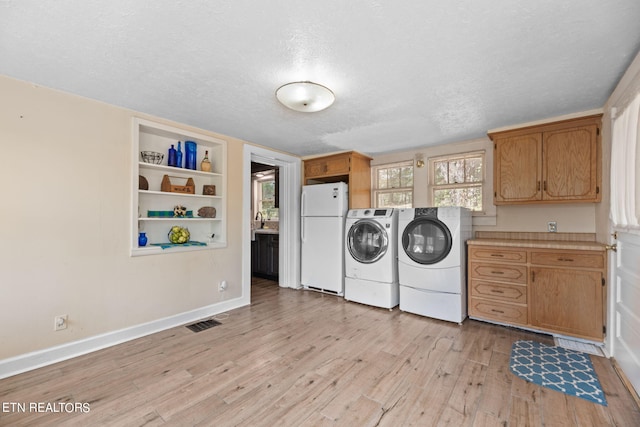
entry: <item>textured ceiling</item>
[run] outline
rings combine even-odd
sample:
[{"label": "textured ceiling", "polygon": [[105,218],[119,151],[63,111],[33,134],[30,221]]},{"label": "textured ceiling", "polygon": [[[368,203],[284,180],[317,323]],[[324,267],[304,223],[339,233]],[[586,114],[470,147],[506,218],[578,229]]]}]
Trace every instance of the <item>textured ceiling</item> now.
[{"label": "textured ceiling", "polygon": [[[218,0],[115,0],[105,1],[69,0],[0,0],[0,74],[185,123],[298,155],[309,155],[349,149],[376,154],[483,137],[488,129],[601,108],[640,47],[640,0],[463,0],[443,1],[421,0],[394,1]],[[290,110],[277,103],[274,92],[283,83],[307,79],[330,87],[336,94],[336,103],[328,109],[311,115]]]}]

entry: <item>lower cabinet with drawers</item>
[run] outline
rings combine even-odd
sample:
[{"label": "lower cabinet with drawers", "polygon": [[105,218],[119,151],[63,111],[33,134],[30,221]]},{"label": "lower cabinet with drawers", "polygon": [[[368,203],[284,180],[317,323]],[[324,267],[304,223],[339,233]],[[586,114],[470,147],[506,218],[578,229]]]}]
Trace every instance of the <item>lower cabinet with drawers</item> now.
[{"label": "lower cabinet with drawers", "polygon": [[559,242],[555,245],[550,245],[546,242],[537,247],[534,242],[510,241],[493,242],[485,240],[470,240],[468,256],[468,311],[471,318],[597,341],[602,341],[604,336],[605,302],[606,253],[603,245],[586,242]]}]

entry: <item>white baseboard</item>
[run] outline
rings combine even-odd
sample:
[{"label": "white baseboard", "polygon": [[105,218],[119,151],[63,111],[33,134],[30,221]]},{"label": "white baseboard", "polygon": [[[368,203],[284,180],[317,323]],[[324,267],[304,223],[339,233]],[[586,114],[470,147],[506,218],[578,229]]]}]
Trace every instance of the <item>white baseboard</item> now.
[{"label": "white baseboard", "polygon": [[235,299],[225,301],[150,322],[64,344],[2,360],[0,360],[0,379],[5,378],[79,356],[135,339],[171,328],[213,316],[217,314],[250,304],[247,298],[240,297]]}]

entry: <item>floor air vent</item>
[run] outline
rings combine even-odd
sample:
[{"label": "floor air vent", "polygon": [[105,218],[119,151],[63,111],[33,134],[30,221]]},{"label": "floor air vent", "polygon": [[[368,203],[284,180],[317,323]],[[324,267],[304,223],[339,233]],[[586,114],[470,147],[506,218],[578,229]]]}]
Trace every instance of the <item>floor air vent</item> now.
[{"label": "floor air vent", "polygon": [[201,321],[193,324],[185,326],[192,331],[197,333],[221,324],[221,323],[215,320],[211,319],[203,321]]}]

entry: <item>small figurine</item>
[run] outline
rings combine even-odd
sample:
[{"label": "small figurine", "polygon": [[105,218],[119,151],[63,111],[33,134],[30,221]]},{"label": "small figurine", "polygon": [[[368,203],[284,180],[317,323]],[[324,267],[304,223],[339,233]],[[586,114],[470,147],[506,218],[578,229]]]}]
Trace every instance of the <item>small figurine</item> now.
[{"label": "small figurine", "polygon": [[185,217],[185,216],[187,212],[187,208],[181,205],[176,205],[174,208],[174,217]]}]

